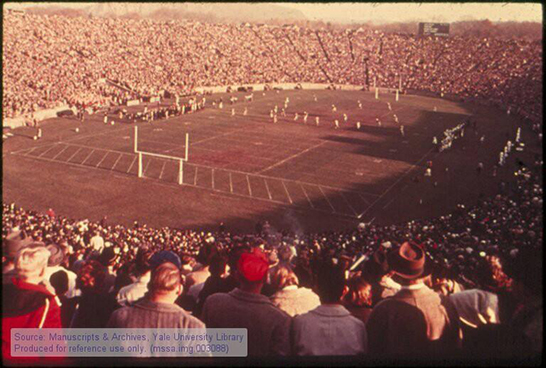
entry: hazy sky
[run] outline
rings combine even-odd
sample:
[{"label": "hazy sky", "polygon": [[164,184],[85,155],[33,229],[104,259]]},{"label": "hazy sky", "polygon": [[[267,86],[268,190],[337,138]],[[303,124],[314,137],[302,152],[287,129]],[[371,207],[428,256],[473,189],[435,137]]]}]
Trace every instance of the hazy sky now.
[{"label": "hazy sky", "polygon": [[[425,21],[452,22],[462,20],[477,20],[488,19],[492,21],[527,21],[542,22],[542,5],[538,3],[370,3],[299,3],[295,2],[289,3],[285,2],[276,4],[300,10],[308,19],[348,23],[353,22],[365,22],[370,21],[376,23],[414,21]],[[52,5],[68,6],[76,8],[90,5],[93,3],[48,3]],[[35,3],[20,3],[9,3],[4,6],[12,8],[23,8]]]},{"label": "hazy sky", "polygon": [[322,3],[286,3],[282,4],[300,10],[311,20],[331,20],[344,23],[353,22],[371,21],[376,23],[414,21],[412,20],[450,22],[464,20],[477,20],[488,19],[492,21],[529,21],[542,22],[542,4],[534,3],[423,3],[339,3],[334,4]]}]

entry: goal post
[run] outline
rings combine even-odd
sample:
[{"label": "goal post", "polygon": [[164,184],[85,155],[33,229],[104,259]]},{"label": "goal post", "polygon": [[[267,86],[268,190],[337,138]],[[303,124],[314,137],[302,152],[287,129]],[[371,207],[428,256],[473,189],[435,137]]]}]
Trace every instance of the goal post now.
[{"label": "goal post", "polygon": [[134,128],[134,152],[139,156],[137,157],[138,163],[138,177],[140,178],[144,177],[144,171],[143,160],[144,156],[154,157],[166,160],[173,160],[178,162],[177,184],[181,185],[183,184],[184,166],[184,162],[187,162],[189,157],[189,133],[186,133],[185,138],[185,156],[183,157],[172,156],[168,155],[150,152],[143,151],[138,149],[138,128],[136,125]]}]

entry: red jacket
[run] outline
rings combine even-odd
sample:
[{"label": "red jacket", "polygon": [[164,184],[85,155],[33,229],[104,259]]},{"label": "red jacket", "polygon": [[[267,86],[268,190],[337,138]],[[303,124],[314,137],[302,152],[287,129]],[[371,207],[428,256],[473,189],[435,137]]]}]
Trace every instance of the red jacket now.
[{"label": "red jacket", "polygon": [[[2,307],[3,311],[2,316],[2,349],[3,363],[33,363],[44,362],[43,358],[13,358],[10,351],[11,341],[11,328],[62,328],[60,314],[60,308],[54,297],[44,286],[27,283],[19,279],[13,278],[10,282],[3,284]],[[51,361],[50,357],[47,361]]]}]

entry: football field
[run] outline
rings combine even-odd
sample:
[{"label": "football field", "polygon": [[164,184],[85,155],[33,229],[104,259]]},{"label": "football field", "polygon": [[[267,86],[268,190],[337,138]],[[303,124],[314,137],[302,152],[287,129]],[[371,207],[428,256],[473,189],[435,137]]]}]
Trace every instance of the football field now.
[{"label": "football field", "polygon": [[[388,224],[415,218],[439,216],[450,211],[459,203],[473,204],[480,194],[493,194],[501,180],[511,180],[509,169],[500,172],[498,177],[492,177],[491,171],[508,136],[513,141],[518,124],[513,118],[490,108],[472,106],[435,98],[402,95],[397,103],[393,94],[381,94],[378,99],[370,92],[329,90],[321,91],[282,91],[254,92],[253,102],[244,101],[245,93],[208,95],[205,109],[194,113],[146,123],[134,123],[112,116],[115,125],[103,124],[103,114],[88,116],[83,124],[73,117],[51,119],[43,124],[43,139],[32,140],[35,128],[21,128],[14,131],[15,136],[4,142],[3,158],[4,168],[3,185],[5,202],[14,202],[26,208],[44,210],[50,207],[66,217],[100,219],[105,214],[115,223],[129,224],[136,220],[156,227],[169,226],[180,228],[213,228],[222,221],[232,228],[249,231],[258,220],[266,220],[279,229],[302,230],[337,229],[371,221]],[[470,117],[477,121],[478,131],[467,129],[463,138],[455,141],[452,150],[437,153],[432,142],[433,135],[441,140],[445,129],[454,127]],[[163,157],[143,155],[142,166],[143,178],[138,178],[138,154],[134,152],[135,126],[138,126],[138,150],[165,156],[185,157],[185,135],[189,134],[189,160],[184,163],[182,185],[178,183],[179,161]],[[427,161],[433,161],[433,176],[429,178],[423,176]],[[477,176],[477,162],[484,162],[485,172]],[[276,124],[269,114],[276,106],[278,111]],[[236,96],[238,101],[230,105],[229,96]],[[282,111],[287,97],[289,102],[283,116]],[[478,140],[483,134],[487,138],[482,145]],[[222,97],[223,109],[217,108]]]}]

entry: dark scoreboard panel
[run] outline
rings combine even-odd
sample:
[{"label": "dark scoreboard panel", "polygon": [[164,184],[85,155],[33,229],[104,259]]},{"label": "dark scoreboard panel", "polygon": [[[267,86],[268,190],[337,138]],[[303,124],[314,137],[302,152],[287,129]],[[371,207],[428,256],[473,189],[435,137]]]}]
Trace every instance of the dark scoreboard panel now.
[{"label": "dark scoreboard panel", "polygon": [[449,33],[450,23],[419,23],[419,27],[418,36],[427,36],[429,35],[436,36],[448,37]]}]

